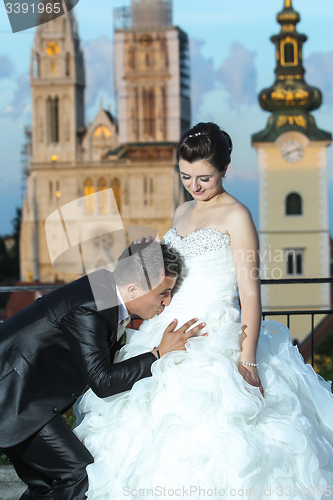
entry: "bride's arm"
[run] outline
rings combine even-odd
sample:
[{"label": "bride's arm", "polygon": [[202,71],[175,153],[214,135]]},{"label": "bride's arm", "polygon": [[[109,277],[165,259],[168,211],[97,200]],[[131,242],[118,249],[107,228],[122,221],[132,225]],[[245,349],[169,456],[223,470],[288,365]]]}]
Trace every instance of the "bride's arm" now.
[{"label": "bride's arm", "polygon": [[[251,214],[247,208],[242,204],[238,204],[233,207],[230,215],[228,227],[231,240],[231,245],[239,290],[240,301],[241,305],[241,321],[244,327],[240,360],[252,363],[256,363],[256,353],[261,323],[261,310],[259,263],[259,242],[257,232],[255,228]],[[256,382],[260,383],[257,369],[248,365],[240,365],[242,376],[245,369]]]}]

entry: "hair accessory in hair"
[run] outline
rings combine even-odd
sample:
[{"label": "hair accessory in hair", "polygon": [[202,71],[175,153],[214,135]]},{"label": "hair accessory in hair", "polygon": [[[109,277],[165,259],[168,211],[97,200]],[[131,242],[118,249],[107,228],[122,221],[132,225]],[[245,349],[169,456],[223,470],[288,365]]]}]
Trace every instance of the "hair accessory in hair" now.
[{"label": "hair accessory in hair", "polygon": [[189,138],[196,136],[205,135],[201,132],[197,132],[199,133],[196,133],[188,135],[188,139]]}]

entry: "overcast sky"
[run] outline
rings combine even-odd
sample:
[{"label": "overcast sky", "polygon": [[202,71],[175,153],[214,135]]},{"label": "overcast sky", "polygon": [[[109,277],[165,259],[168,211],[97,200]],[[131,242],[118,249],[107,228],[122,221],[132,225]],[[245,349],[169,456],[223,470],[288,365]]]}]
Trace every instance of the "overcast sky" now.
[{"label": "overcast sky", "polygon": [[[274,82],[275,56],[274,47],[269,37],[279,32],[280,25],[276,21],[276,13],[282,9],[284,0],[173,0],[173,23],[189,34],[191,51],[192,121],[215,121],[231,135],[234,143],[234,150],[225,185],[228,191],[249,207],[257,225],[258,219],[258,172],[256,151],[251,147],[251,135],[265,127],[269,114],[260,109],[257,98],[258,92]],[[0,229],[1,235],[11,232],[11,220],[15,214],[15,207],[21,205],[20,151],[24,140],[24,126],[31,123],[31,102],[29,80],[30,53],[34,36],[34,29],[12,34],[3,3],[0,3]],[[105,107],[111,105],[111,111],[115,112],[113,92],[113,8],[129,4],[129,0],[81,0],[75,9],[85,59],[86,79],[85,101],[86,105],[86,122],[91,121],[98,109],[101,96]],[[319,128],[333,132],[333,0],[293,0],[293,6],[301,15],[298,31],[307,35],[309,40],[304,44],[304,63],[307,83],[318,86],[322,90],[324,98],[322,107],[313,113]],[[333,234],[333,147],[328,150],[328,168],[330,207],[330,227]]]}]

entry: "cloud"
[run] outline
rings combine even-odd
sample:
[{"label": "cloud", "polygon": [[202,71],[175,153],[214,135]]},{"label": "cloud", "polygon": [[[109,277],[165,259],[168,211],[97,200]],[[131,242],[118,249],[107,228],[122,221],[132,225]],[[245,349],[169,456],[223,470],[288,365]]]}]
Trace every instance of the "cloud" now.
[{"label": "cloud", "polygon": [[[226,58],[219,68],[215,70],[212,58],[206,58],[202,53],[205,42],[199,39],[190,39],[190,45],[191,67],[191,91],[193,123],[202,118],[202,114],[207,115],[207,110],[203,110],[203,104],[207,93],[218,90],[218,101],[227,101],[230,107],[234,107],[234,105],[257,105],[257,72],[254,61],[257,54],[248,50],[238,42],[233,42],[230,48],[230,56]],[[221,94],[221,82],[223,86],[223,91]]]},{"label": "cloud", "polygon": [[202,54],[201,50],[205,43],[203,40],[197,39],[190,39],[190,49],[191,71],[191,97],[192,105],[193,121],[197,121],[200,112],[200,108],[203,102],[203,97],[205,93],[213,89],[215,84],[215,71],[213,65],[213,58],[205,58]]},{"label": "cloud", "polygon": [[323,104],[329,107],[333,107],[333,51],[325,53],[312,53],[305,61],[304,67],[306,68],[306,81],[311,85],[317,86],[323,92]]},{"label": "cloud", "polygon": [[11,62],[7,57],[8,56],[0,55],[0,79],[2,79],[10,77],[14,72],[14,68]]},{"label": "cloud", "polygon": [[114,63],[113,58],[113,42],[105,35],[96,39],[85,41],[82,44],[84,55],[86,78],[85,100],[87,108],[88,108],[94,104],[99,94],[103,92],[109,94],[112,100],[114,93],[113,77],[114,79],[113,67]]},{"label": "cloud", "polygon": [[12,99],[5,107],[0,116],[1,118],[5,118],[16,119],[21,116],[25,112],[30,110],[30,106],[31,90],[28,78],[21,75],[16,78],[16,88]]},{"label": "cloud", "polygon": [[229,181],[233,181],[237,179],[241,179],[245,181],[258,181],[258,174],[257,170],[247,169],[240,167],[236,166],[235,164],[231,163],[229,166],[226,174]]},{"label": "cloud", "polygon": [[248,50],[241,44],[238,42],[233,42],[231,46],[231,54],[222,64],[216,73],[217,78],[224,86],[231,98],[230,103],[231,107],[233,107],[233,103],[249,105],[253,104],[257,104],[257,92],[256,88],[257,80],[257,72],[254,61],[256,53]]}]

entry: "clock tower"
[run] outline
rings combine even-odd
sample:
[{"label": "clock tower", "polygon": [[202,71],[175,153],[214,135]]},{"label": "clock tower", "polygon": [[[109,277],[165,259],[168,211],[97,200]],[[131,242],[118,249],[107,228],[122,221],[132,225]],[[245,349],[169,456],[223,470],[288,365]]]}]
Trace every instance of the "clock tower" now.
[{"label": "clock tower", "polygon": [[[20,256],[21,280],[33,279],[43,281],[54,280],[56,275],[52,269],[47,247],[45,233],[45,221],[51,212],[63,204],[80,196],[80,171],[79,166],[82,155],[81,141],[85,131],[84,118],[84,94],[85,80],[83,54],[81,49],[76,19],[72,10],[55,19],[45,11],[41,16],[41,24],[37,26],[32,50],[30,71],[32,119],[32,160],[29,166],[29,175],[27,181],[27,192],[24,198],[22,213]],[[50,4],[56,0],[50,0]]]},{"label": "clock tower", "polygon": [[[253,147],[258,151],[259,167],[259,222],[261,278],[266,279],[297,278],[326,278],[330,276],[328,207],[326,170],[327,166],[326,150],[332,139],[331,133],[318,129],[314,118],[310,112],[320,107],[322,98],[320,90],[307,84],[304,78],[305,71],[302,58],[302,46],[308,37],[297,32],[296,26],[301,17],[293,8],[291,0],[285,0],[283,9],[277,16],[277,20],[281,26],[281,32],[271,38],[276,50],[276,78],[274,84],[260,93],[259,100],[262,108],[271,113],[265,129],[251,136]],[[330,290],[328,284],[318,284],[296,285],[274,285],[264,286],[262,296],[264,310],[292,310],[325,309],[330,307]],[[311,323],[310,316],[292,316],[290,326],[293,337],[301,341],[308,335]],[[316,316],[317,323],[322,318]]]},{"label": "clock tower", "polygon": [[80,46],[76,20],[72,11],[47,23],[47,13],[42,14],[43,24],[37,26],[33,50],[31,56],[31,72],[30,76],[32,92],[32,127],[33,149],[33,163],[43,163],[52,161],[65,162],[76,162],[80,143],[85,130],[84,123],[84,93],[85,81],[83,55]]}]

